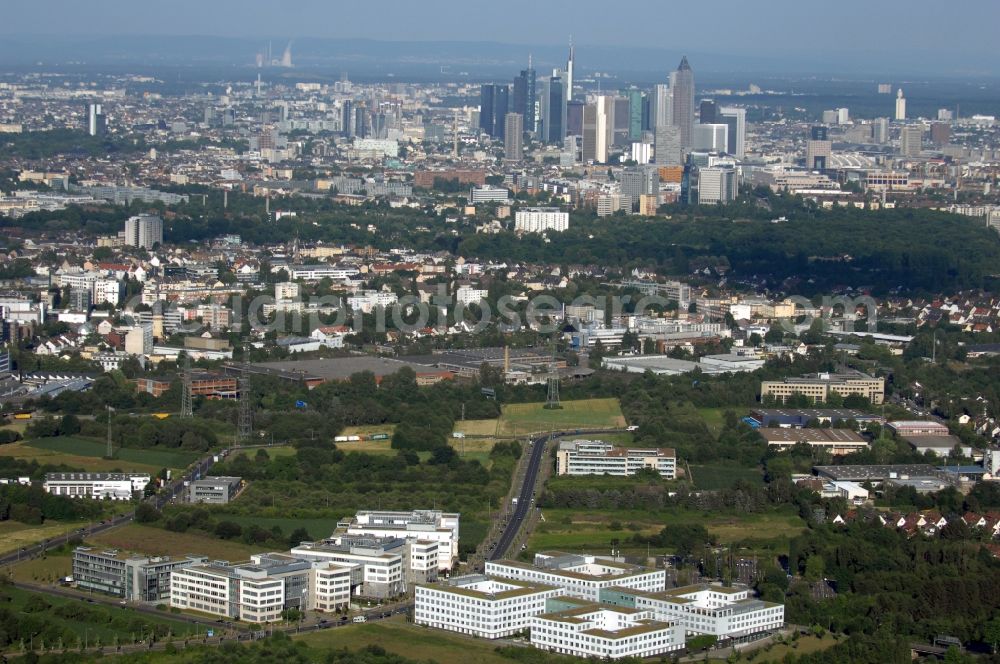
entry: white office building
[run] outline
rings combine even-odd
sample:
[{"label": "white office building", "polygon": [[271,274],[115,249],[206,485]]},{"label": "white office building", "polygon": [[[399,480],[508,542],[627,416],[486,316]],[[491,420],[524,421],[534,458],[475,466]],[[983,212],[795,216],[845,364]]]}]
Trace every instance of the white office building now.
[{"label": "white office building", "polygon": [[643,610],[651,610],[657,620],[677,623],[683,626],[688,634],[709,634],[721,639],[745,637],[756,633],[776,630],[784,627],[784,605],[766,602],[752,596],[751,591],[745,587],[724,587],[720,585],[701,584],[671,589],[665,592],[651,593],[631,593],[617,589],[603,593],[602,599],[606,602]]},{"label": "white office building", "polygon": [[55,495],[73,498],[87,498],[117,500],[131,500],[136,493],[142,492],[152,479],[148,473],[114,473],[58,472],[46,474],[43,487],[46,492]]},{"label": "white office building", "polygon": [[486,562],[485,572],[487,576],[509,579],[519,582],[548,585],[562,588],[564,594],[594,602],[599,602],[601,589],[615,587],[632,589],[651,593],[662,592],[666,587],[666,570],[654,570],[598,556],[557,552],[545,552],[535,554],[534,565],[508,560]]},{"label": "white office building", "polygon": [[490,185],[485,185],[481,187],[473,187],[470,191],[470,196],[469,201],[473,206],[479,203],[494,202],[499,202],[506,203],[510,201],[510,193],[508,189],[504,187],[498,187]]},{"label": "white office building", "polygon": [[726,152],[728,147],[728,125],[724,124],[694,124],[694,143],[693,148],[696,150],[701,150],[721,152]]},{"label": "white office building", "polygon": [[446,584],[430,586],[418,585],[415,590],[414,623],[482,638],[495,639],[512,636],[529,627],[531,618],[544,613],[547,599],[560,595],[563,591],[558,587],[491,577],[478,575],[451,578]]},{"label": "white office building", "polygon": [[539,233],[547,231],[554,231],[561,232],[567,230],[569,225],[569,214],[556,208],[536,208],[518,210],[515,216],[515,231]]},{"label": "white office building", "polygon": [[530,636],[532,645],[543,650],[582,658],[607,659],[618,659],[626,657],[645,658],[657,656],[683,648],[685,644],[684,628],[677,624],[656,620],[653,611],[586,603],[575,606],[565,598],[557,598],[548,602],[550,608],[561,604],[569,607],[533,617],[530,622]]},{"label": "white office building", "polygon": [[619,448],[610,443],[596,440],[573,440],[560,442],[556,457],[557,475],[597,475],[630,476],[645,468],[653,469],[666,479],[674,479],[676,475],[676,451],[671,448],[651,448],[645,449]]},{"label": "white office building", "polygon": [[735,201],[738,193],[738,179],[736,170],[732,167],[720,166],[699,168],[698,175],[698,204],[720,204]]},{"label": "white office building", "polygon": [[346,566],[354,566],[355,570],[352,579],[352,591],[355,596],[381,599],[400,595],[405,592],[403,541],[398,539],[393,543],[380,542],[371,537],[367,543],[351,538],[334,538],[318,542],[303,542],[290,550],[292,556],[312,561],[331,562]]},{"label": "white office building", "polygon": [[130,217],[125,223],[125,242],[126,246],[140,247],[146,249],[152,249],[154,245],[163,243],[163,222],[159,216],[142,214]]},{"label": "white office building", "polygon": [[291,280],[301,280],[307,282],[316,282],[326,278],[336,282],[340,282],[347,281],[361,274],[356,267],[322,264],[291,266],[288,269]]},{"label": "white office building", "polygon": [[388,307],[398,302],[398,297],[394,292],[368,290],[356,295],[347,297],[347,303],[350,309],[355,312],[360,311],[366,314],[372,313],[378,307]]},{"label": "white office building", "polygon": [[460,514],[443,512],[438,510],[384,511],[363,510],[357,512],[353,520],[348,523],[338,524],[338,529],[352,536],[364,535],[380,538],[396,538],[434,542],[439,546],[439,567],[442,572],[450,570],[458,560],[459,552]]}]

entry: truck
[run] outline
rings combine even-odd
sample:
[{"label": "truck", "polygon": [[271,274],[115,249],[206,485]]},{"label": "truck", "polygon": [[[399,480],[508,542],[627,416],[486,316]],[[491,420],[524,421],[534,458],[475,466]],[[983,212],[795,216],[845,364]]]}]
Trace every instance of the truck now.
[{"label": "truck", "polygon": [[455,439],[461,439],[465,438],[465,433],[456,431],[452,433],[452,437]]},{"label": "truck", "polygon": [[518,503],[518,499],[519,498],[515,497],[511,499],[512,508],[513,507],[517,508],[516,507]]}]

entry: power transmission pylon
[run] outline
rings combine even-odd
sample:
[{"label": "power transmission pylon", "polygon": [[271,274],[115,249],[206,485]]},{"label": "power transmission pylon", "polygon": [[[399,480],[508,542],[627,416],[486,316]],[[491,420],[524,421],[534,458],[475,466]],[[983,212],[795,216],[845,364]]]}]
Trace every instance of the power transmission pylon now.
[{"label": "power transmission pylon", "polygon": [[182,393],[180,417],[185,418],[193,417],[193,401],[192,376],[189,356],[185,354],[182,376]]},{"label": "power transmission pylon", "polygon": [[547,397],[544,409],[561,409],[559,392],[560,384],[560,380],[556,363],[556,350],[555,339],[554,336],[550,344],[551,350],[551,359],[548,367],[547,388]]},{"label": "power transmission pylon", "polygon": [[237,432],[237,441],[248,441],[252,434],[252,411],[249,379],[245,369],[238,380],[239,392],[238,425]]}]

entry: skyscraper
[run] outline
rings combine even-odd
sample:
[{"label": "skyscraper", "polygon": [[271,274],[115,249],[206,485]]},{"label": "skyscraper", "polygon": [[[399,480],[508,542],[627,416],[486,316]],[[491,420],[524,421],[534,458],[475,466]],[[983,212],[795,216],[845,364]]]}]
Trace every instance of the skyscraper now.
[{"label": "skyscraper", "polygon": [[903,89],[898,89],[895,107],[895,121],[905,121],[907,116],[906,109],[906,100],[903,93]]},{"label": "skyscraper", "polygon": [[537,132],[535,111],[536,103],[536,74],[529,59],[529,65],[527,69],[521,71],[518,77],[514,79],[514,83],[511,98],[511,112],[523,114],[523,128],[529,133]]},{"label": "skyscraper", "polygon": [[595,98],[594,103],[584,106],[583,129],[583,161],[601,164],[607,163],[609,149],[612,143],[613,135],[613,109],[614,97],[601,95]]},{"label": "skyscraper", "polygon": [[653,105],[652,112],[654,129],[661,126],[673,124],[672,98],[668,84],[659,84],[655,86],[653,98]]},{"label": "skyscraper", "polygon": [[686,150],[692,146],[695,114],[695,86],[693,72],[685,55],[681,61],[676,71],[670,73],[670,87],[672,99],[672,123],[679,128],[682,148]]},{"label": "skyscraper", "polygon": [[715,101],[711,100],[701,100],[699,107],[699,124],[715,124],[718,120],[718,108]]},{"label": "skyscraper", "polygon": [[575,51],[571,36],[570,38],[569,53],[566,70],[565,80],[564,84],[565,88],[565,100],[568,102],[572,100],[573,96],[575,57]]},{"label": "skyscraper", "polygon": [[566,115],[567,119],[566,128],[566,132],[567,136],[582,136],[583,128],[583,116],[584,102],[578,100],[574,100],[567,103],[567,111]]},{"label": "skyscraper", "polygon": [[505,140],[504,138],[505,159],[517,161],[521,160],[523,156],[522,144],[523,136],[523,116],[519,113],[510,112],[506,114],[505,119]]},{"label": "skyscraper", "polygon": [[566,112],[567,106],[565,98],[564,81],[557,69],[550,78],[543,80],[540,106],[542,110],[541,139],[548,143],[561,144],[566,134]]},{"label": "skyscraper", "polygon": [[658,168],[647,166],[624,168],[621,177],[621,194],[629,206],[629,211],[633,211],[638,204],[641,195],[657,195],[659,188]]},{"label": "skyscraper", "polygon": [[642,91],[637,89],[629,89],[628,94],[629,112],[628,137],[630,141],[639,141],[643,128],[643,105],[644,95]]},{"label": "skyscraper", "polygon": [[825,171],[829,166],[829,162],[832,155],[832,143],[828,138],[827,126],[813,126],[810,130],[810,139],[806,144],[806,168],[810,170]]},{"label": "skyscraper", "polygon": [[922,125],[917,124],[909,126],[903,127],[900,133],[900,154],[904,156],[913,157],[919,156],[922,150],[922,142],[924,130]]},{"label": "skyscraper", "polygon": [[694,137],[692,147],[696,150],[702,150],[720,152],[726,152],[728,148],[728,126],[725,124],[702,124],[700,123],[695,125]]},{"label": "skyscraper", "polygon": [[727,152],[732,155],[741,159],[745,157],[746,117],[746,111],[744,108],[726,107],[721,107],[718,111],[718,122],[725,123],[728,127],[728,141]]},{"label": "skyscraper", "polygon": [[125,223],[125,245],[130,246],[152,249],[154,245],[163,243],[163,223],[161,218],[154,215],[143,214],[129,217]]},{"label": "skyscraper", "polygon": [[492,136],[494,124],[494,111],[496,88],[496,84],[485,84],[481,85],[480,102],[479,127],[481,131]]},{"label": "skyscraper", "polygon": [[681,146],[679,129],[675,126],[671,124],[662,124],[656,127],[655,134],[655,144],[654,157],[658,166],[678,166],[683,164],[683,151]]},{"label": "skyscraper", "polygon": [[101,104],[90,104],[88,107],[88,133],[91,137],[105,134],[107,129],[106,118],[103,112]]},{"label": "skyscraper", "polygon": [[875,144],[884,144],[888,141],[889,119],[885,117],[877,118],[873,121],[872,134],[872,139]]}]

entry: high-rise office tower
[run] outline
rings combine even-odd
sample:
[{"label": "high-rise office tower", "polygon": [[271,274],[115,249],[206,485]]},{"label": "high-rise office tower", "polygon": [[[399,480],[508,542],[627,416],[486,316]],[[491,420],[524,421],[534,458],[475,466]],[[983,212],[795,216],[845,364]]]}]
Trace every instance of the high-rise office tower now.
[{"label": "high-rise office tower", "polygon": [[670,92],[669,84],[657,84],[654,89],[652,114],[654,130],[661,126],[673,124],[672,98]]},{"label": "high-rise office tower", "polygon": [[523,139],[523,114],[510,112],[505,115],[505,136],[504,143],[505,159],[518,161],[522,159],[523,155],[522,143]]},{"label": "high-rise office tower", "polygon": [[510,88],[506,85],[498,85],[496,88],[495,101],[493,113],[494,125],[492,135],[495,139],[503,140],[505,136],[505,118],[510,109]]},{"label": "high-rise office tower", "polygon": [[806,168],[810,170],[824,171],[829,168],[829,164],[832,154],[832,143],[828,138],[827,126],[813,126],[810,130],[810,140],[807,141],[806,148]]},{"label": "high-rise office tower", "polygon": [[493,135],[494,121],[494,111],[496,90],[497,86],[494,84],[485,84],[481,85],[480,102],[479,129],[486,134]]},{"label": "high-rise office tower", "polygon": [[529,59],[529,65],[527,69],[521,71],[518,77],[514,79],[514,83],[511,98],[511,112],[522,114],[524,130],[529,133],[537,132],[535,111],[536,103],[536,74]]},{"label": "high-rise office tower", "polygon": [[582,136],[583,128],[583,116],[584,102],[578,100],[574,100],[567,103],[567,111],[566,115],[567,119],[566,128],[566,132],[567,136]]},{"label": "high-rise office tower", "polygon": [[694,74],[686,57],[684,55],[676,71],[670,73],[670,87],[672,99],[672,122],[680,131],[681,144],[683,149],[688,149],[692,146],[695,114],[695,89]]},{"label": "high-rise office tower", "polygon": [[658,168],[647,166],[624,168],[621,177],[621,194],[629,206],[629,211],[633,211],[638,204],[642,195],[658,195],[659,185]]},{"label": "high-rise office tower", "polygon": [[900,154],[904,156],[913,157],[919,156],[922,150],[923,127],[920,124],[903,127],[900,133]]},{"label": "high-rise office tower", "polygon": [[897,92],[897,96],[895,106],[895,121],[905,121],[907,116],[906,109],[906,101],[901,87]]},{"label": "high-rise office tower", "polygon": [[683,164],[683,150],[681,146],[679,129],[675,126],[671,124],[662,124],[656,127],[655,134],[654,158],[658,166],[678,166]]},{"label": "high-rise office tower", "polygon": [[695,129],[692,149],[719,152],[726,152],[728,148],[728,126],[725,124],[702,124],[700,123],[695,125]]},{"label": "high-rise office tower", "polygon": [[655,128],[654,114],[655,103],[654,98],[649,94],[645,94],[642,99],[641,126],[643,132],[648,132],[652,133]]},{"label": "high-rise office tower", "polygon": [[745,158],[746,114],[745,108],[725,107],[721,107],[718,111],[718,122],[725,123],[728,127],[728,141],[727,152],[736,157],[741,159]]},{"label": "high-rise office tower", "polygon": [[872,134],[873,142],[877,144],[884,144],[888,141],[889,119],[885,117],[877,118],[873,121]]},{"label": "high-rise office tower", "polygon": [[561,144],[566,134],[566,120],[567,106],[565,98],[564,81],[560,73],[557,69],[550,78],[542,80],[540,107],[542,112],[541,131],[541,139],[548,143]]},{"label": "high-rise office tower", "polygon": [[641,138],[641,134],[643,130],[643,102],[645,97],[642,91],[637,89],[630,89],[627,96],[628,102],[628,137],[630,141],[637,141]]},{"label": "high-rise office tower", "polygon": [[712,100],[701,100],[699,107],[699,124],[714,124],[718,122],[718,108],[716,102]]},{"label": "high-rise office tower", "polygon": [[583,129],[583,161],[600,164],[607,163],[609,150],[613,140],[613,97],[601,95],[596,97],[593,103],[584,106]]},{"label": "high-rise office tower", "polygon": [[575,52],[572,37],[570,37],[569,54],[568,58],[564,83],[565,91],[565,100],[568,102],[572,100],[573,94],[575,59]]},{"label": "high-rise office tower", "polygon": [[354,113],[354,106],[352,100],[346,100],[342,102],[341,125],[341,131],[344,136],[351,139],[354,135],[354,124],[355,120]]},{"label": "high-rise office tower", "polygon": [[88,107],[88,134],[91,136],[105,135],[107,127],[106,120],[101,104],[90,104]]},{"label": "high-rise office tower", "polygon": [[363,104],[355,108],[355,113],[354,132],[356,137],[361,138],[366,138],[370,136],[369,127],[369,117],[368,110]]}]

